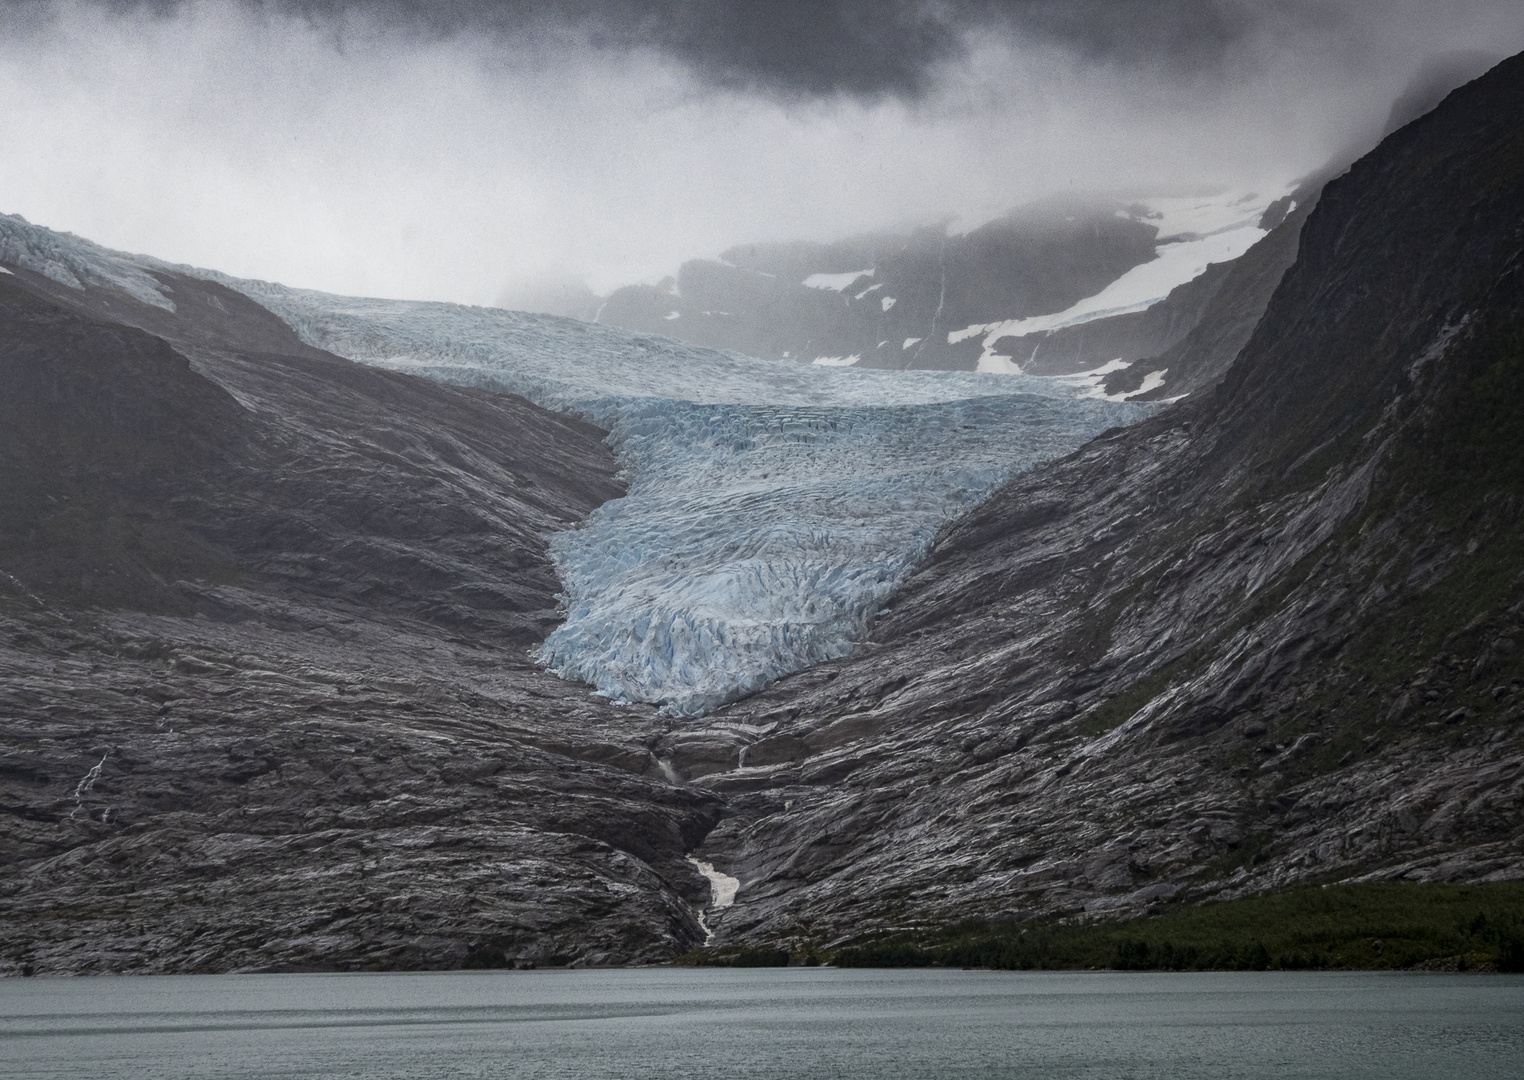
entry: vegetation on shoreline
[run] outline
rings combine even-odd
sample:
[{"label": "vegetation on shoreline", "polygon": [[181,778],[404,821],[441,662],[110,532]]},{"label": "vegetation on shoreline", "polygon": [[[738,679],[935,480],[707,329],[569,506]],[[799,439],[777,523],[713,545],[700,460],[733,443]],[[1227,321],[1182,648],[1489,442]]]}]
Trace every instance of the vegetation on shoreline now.
[{"label": "vegetation on shoreline", "polygon": [[677,961],[687,965],[741,967],[831,963],[841,967],[971,967],[1010,970],[1403,970],[1524,972],[1524,881],[1466,885],[1387,882],[1303,887],[1279,893],[1195,906],[1176,905],[1161,913],[1127,920],[960,924],[937,931],[891,933],[836,949],[731,948],[693,950]]}]

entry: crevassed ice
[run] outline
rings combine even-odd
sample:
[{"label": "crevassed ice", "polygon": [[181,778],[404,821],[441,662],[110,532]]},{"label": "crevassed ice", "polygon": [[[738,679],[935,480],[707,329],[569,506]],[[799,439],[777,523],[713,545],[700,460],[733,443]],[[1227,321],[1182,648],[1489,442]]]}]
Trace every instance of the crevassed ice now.
[{"label": "crevassed ice", "polygon": [[1006,395],[903,406],[702,405],[660,399],[620,408],[611,423],[616,447],[637,465],[628,496],[601,506],[581,530],[556,535],[552,543],[568,598],[568,618],[544,644],[544,660],[559,674],[592,682],[616,698],[662,702],[671,712],[692,715],[708,711],[793,670],[847,653],[908,571],[922,558],[942,523],[964,512],[1012,471],[1063,453],[1099,431],[1137,416],[1136,407],[1103,407],[1038,395]]},{"label": "crevassed ice", "polygon": [[[1083,386],[1020,375],[863,371],[760,360],[564,319],[458,305],[345,298],[172,266],[237,288],[285,319],[307,343],[361,361],[457,383],[511,390],[549,407],[576,412],[607,428],[629,485],[628,494],[597,509],[583,526],[551,537],[551,551],[563,583],[567,620],[545,641],[539,657],[557,675],[584,680],[615,700],[655,703],[674,715],[698,716],[804,666],[847,653],[947,520],[965,512],[1012,472],[1064,454],[1105,428],[1138,419],[1149,406],[1076,399]],[[51,234],[47,256],[70,270],[70,252],[119,276],[166,265]],[[14,223],[0,218],[0,244]]]}]

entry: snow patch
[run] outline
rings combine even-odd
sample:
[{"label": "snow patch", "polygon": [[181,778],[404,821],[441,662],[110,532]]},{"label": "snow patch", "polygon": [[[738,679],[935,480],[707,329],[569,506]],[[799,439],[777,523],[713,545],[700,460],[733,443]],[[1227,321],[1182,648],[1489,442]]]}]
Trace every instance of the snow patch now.
[{"label": "snow patch", "polygon": [[1156,258],[1131,269],[1098,293],[1060,312],[987,324],[977,324],[948,334],[948,342],[953,343],[983,334],[987,348],[1000,339],[1051,331],[1103,318],[1143,310],[1165,298],[1171,290],[1199,276],[1209,264],[1234,260],[1267,233],[1252,224],[1244,224],[1207,237],[1161,245],[1156,248]]},{"label": "snow patch", "polygon": [[662,319],[669,321],[680,318],[680,312],[674,310],[664,315]]},{"label": "snow patch", "polygon": [[894,306],[898,299],[894,297],[883,297],[881,300],[881,305],[882,311],[887,312]]},{"label": "snow patch", "polygon": [[1252,192],[1226,191],[1208,195],[1145,199],[1140,202],[1141,211],[1135,219],[1156,225],[1161,242],[1179,236],[1202,236],[1234,228],[1247,221],[1257,221],[1271,203],[1289,193],[1291,187],[1284,187],[1267,196]]},{"label": "snow patch", "polygon": [[830,356],[821,356],[812,360],[812,364],[819,366],[834,367],[849,367],[858,363],[861,358],[860,354],[851,354],[853,355],[836,357]]},{"label": "snow patch", "polygon": [[924,339],[920,337],[906,337],[902,346],[902,351],[907,350]]},{"label": "snow patch", "polygon": [[980,373],[1011,375],[1019,375],[1023,373],[1021,367],[1014,362],[1012,357],[995,353],[987,344],[985,349],[978,359],[975,370]]},{"label": "snow patch", "polygon": [[1075,387],[1083,398],[1099,398],[1109,400],[1124,400],[1121,396],[1109,398],[1105,395],[1103,384],[1104,378],[1111,373],[1131,367],[1131,362],[1116,358],[1099,367],[1086,371],[1056,376],[1048,376],[1056,381]]},{"label": "snow patch", "polygon": [[874,269],[870,268],[865,270],[834,274],[826,273],[818,273],[809,275],[802,283],[803,287],[835,291],[842,291],[864,276],[874,276]]},{"label": "snow patch", "polygon": [[1011,359],[993,352],[996,341],[1052,331],[1098,319],[1143,310],[1164,299],[1175,288],[1199,276],[1210,264],[1235,260],[1266,234],[1257,224],[1269,204],[1286,193],[1282,191],[1266,197],[1257,194],[1225,193],[1207,197],[1152,199],[1137,204],[1137,212],[1120,211],[1116,213],[1157,226],[1160,238],[1153,260],[1132,268],[1101,291],[1062,311],[965,327],[948,333],[949,344],[984,335],[984,353],[976,370],[1003,371],[1015,366]]},{"label": "snow patch", "polygon": [[861,300],[871,293],[882,288],[884,283],[880,282],[870,286],[855,295],[855,300]]},{"label": "snow patch", "polygon": [[[1062,376],[1051,376],[1054,380],[1074,386],[1080,390],[1080,397],[1084,399],[1123,402],[1142,396],[1164,385],[1168,368],[1147,372],[1137,389],[1119,394],[1108,394],[1104,387],[1104,378],[1111,373],[1131,367],[1131,363],[1117,358],[1098,368],[1085,372]],[[1187,395],[1182,395],[1160,404],[1172,403]]]}]

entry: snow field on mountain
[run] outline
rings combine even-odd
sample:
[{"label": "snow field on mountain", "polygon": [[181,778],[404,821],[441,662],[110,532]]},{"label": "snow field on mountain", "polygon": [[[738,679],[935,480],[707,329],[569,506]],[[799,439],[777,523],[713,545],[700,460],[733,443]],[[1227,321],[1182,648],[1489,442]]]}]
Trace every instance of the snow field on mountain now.
[{"label": "snow field on mountain", "polygon": [[1146,416],[1150,406],[1079,399],[1089,385],[1019,375],[851,370],[765,360],[707,350],[568,319],[446,304],[347,298],[249,281],[108,251],[84,241],[0,217],[0,257],[19,265],[47,265],[57,281],[156,291],[161,306],[171,305],[147,270],[166,269],[219,281],[248,295],[288,322],[307,343],[352,359],[454,383],[510,390],[551,408],[579,413],[608,430],[629,487],[627,496],[602,505],[582,526],[550,537],[551,551],[563,584],[567,619],[545,642],[539,657],[557,675],[586,681],[614,700],[654,703],[673,715],[699,716],[794,670],[847,653],[947,521],[965,512],[1012,472],[1064,454],[1105,429]]},{"label": "snow field on mountain", "polygon": [[998,343],[1145,309],[1164,299],[1173,289],[1201,275],[1210,264],[1236,260],[1268,232],[1258,225],[1269,204],[1286,193],[1280,191],[1269,196],[1230,193],[1192,198],[1161,198],[1140,202],[1131,216],[1159,227],[1155,258],[1132,268],[1098,292],[1061,311],[965,327],[948,333],[949,344],[983,335],[983,346],[976,370],[986,373],[1019,373],[1021,364],[1012,357],[995,352]]}]

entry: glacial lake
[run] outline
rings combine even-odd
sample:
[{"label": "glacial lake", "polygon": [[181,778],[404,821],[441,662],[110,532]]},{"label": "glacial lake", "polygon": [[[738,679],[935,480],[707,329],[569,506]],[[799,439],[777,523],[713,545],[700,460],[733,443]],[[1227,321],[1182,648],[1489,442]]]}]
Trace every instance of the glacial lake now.
[{"label": "glacial lake", "polygon": [[667,969],[352,975],[275,975],[0,980],[0,1076],[95,1078],[657,1078],[1035,1078],[1340,1078],[1468,1078],[1524,1078],[1524,976],[1310,973],[1086,974],[805,969],[701,970]]}]

